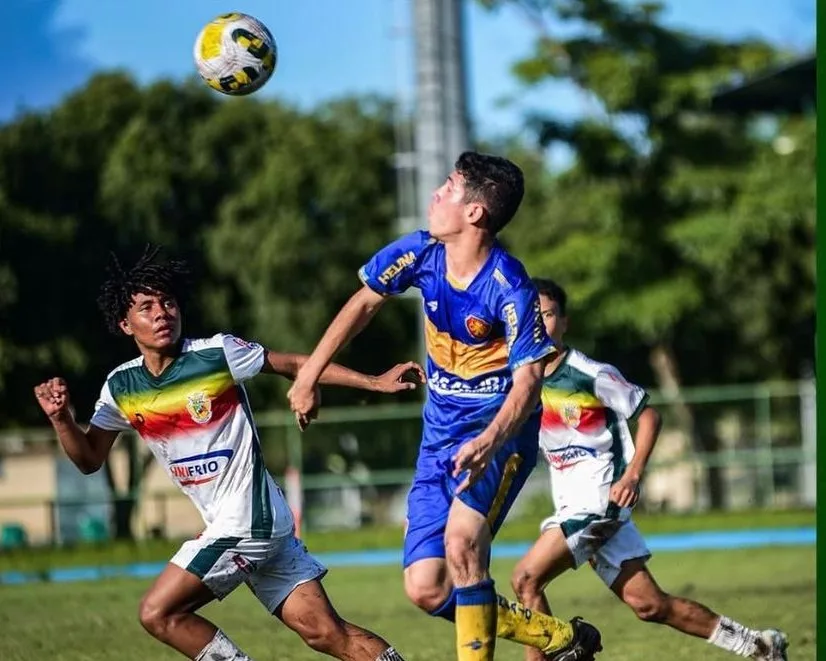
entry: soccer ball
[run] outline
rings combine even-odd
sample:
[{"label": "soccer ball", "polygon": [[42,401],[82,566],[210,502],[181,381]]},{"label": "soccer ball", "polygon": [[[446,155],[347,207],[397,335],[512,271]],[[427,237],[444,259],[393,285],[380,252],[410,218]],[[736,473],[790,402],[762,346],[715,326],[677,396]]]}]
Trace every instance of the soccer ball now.
[{"label": "soccer ball", "polygon": [[274,38],[266,26],[252,16],[237,12],[220,15],[205,25],[197,37],[194,47],[194,58],[199,74],[209,86],[222,93],[230,95],[247,95],[261,88],[273,74],[277,61],[277,48]]}]

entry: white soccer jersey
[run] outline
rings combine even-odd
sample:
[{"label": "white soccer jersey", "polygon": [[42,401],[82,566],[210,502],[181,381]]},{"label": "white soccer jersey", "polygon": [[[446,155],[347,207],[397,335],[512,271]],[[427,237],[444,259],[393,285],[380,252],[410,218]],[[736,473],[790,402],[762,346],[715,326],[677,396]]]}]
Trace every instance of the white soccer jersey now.
[{"label": "white soccer jersey", "polygon": [[265,468],[257,431],[243,383],[260,372],[264,364],[265,350],[261,345],[244,341],[231,335],[217,334],[210,339],[184,339],[182,353],[156,378],[145,368],[142,357],[123,364],[109,374],[97,402],[91,424],[102,429],[114,431],[136,430],[175,483],[194,503],[207,525],[204,534],[210,537],[270,538],[290,534],[294,526],[292,515],[281,491]]},{"label": "white soccer jersey", "polygon": [[608,497],[611,485],[619,479],[634,454],[633,440],[627,422],[641,410],[649,397],[643,388],[628,383],[616,367],[595,361],[577,350],[570,349],[560,365],[544,379],[541,396],[543,412],[540,436],[540,447],[550,467],[552,493],[557,514],[564,518],[608,514]]}]

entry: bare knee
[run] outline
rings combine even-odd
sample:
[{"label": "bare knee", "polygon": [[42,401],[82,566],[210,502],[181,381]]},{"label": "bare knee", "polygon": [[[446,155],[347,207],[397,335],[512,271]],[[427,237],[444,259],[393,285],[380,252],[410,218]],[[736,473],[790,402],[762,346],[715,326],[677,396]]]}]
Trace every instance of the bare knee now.
[{"label": "bare knee", "polygon": [[544,578],[530,568],[520,564],[514,570],[511,577],[511,586],[518,602],[529,608],[540,611],[544,611],[544,591],[546,584]]},{"label": "bare knee", "polygon": [[662,592],[659,592],[648,595],[627,595],[624,602],[632,609],[635,614],[641,621],[653,623],[662,623],[667,621],[671,607],[671,596]]},{"label": "bare knee", "polygon": [[142,600],[139,607],[139,620],[144,629],[151,635],[160,640],[165,640],[168,636],[168,631],[173,625],[173,616],[155,599],[151,595],[147,595]]},{"label": "bare knee", "polygon": [[295,630],[306,644],[315,651],[334,656],[336,652],[346,648],[347,633],[344,622],[340,617],[327,614],[309,614],[297,623]]},{"label": "bare knee", "polygon": [[544,586],[541,582],[540,578],[527,567],[517,566],[514,570],[511,577],[511,586],[517,598],[521,603],[526,604],[532,601],[542,593]]},{"label": "bare knee", "polygon": [[478,540],[466,535],[455,535],[446,537],[446,559],[454,582],[458,585],[469,585],[483,580],[487,575],[487,569],[482,559],[480,545]]},{"label": "bare knee", "polygon": [[405,574],[405,591],[409,600],[420,609],[428,613],[431,613],[437,610],[443,605],[450,595],[450,587],[445,580],[439,580],[439,577],[423,577],[419,576],[414,573]]}]

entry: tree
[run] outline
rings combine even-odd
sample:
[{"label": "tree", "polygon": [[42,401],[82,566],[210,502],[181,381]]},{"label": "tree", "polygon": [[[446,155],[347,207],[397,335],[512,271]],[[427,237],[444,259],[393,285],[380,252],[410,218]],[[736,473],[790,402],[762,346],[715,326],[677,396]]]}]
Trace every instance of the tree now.
[{"label": "tree", "polygon": [[[389,103],[378,99],[342,100],[305,113],[276,102],[234,98],[225,102],[201,84],[159,82],[141,89],[123,73],[100,74],[50,112],[25,114],[0,129],[0,394],[6,404],[0,411],[0,425],[42,425],[44,420],[31,394],[31,386],[58,373],[68,379],[80,417],[88,416],[107,372],[135,354],[130,340],[107,335],[94,302],[111,249],[131,262],[149,242],[160,243],[192,263],[196,281],[186,313],[186,332],[194,336],[226,330],[286,351],[310,349],[345,298],[358,286],[357,269],[375,250],[395,236],[392,112]],[[412,307],[402,303],[391,307],[340,359],[362,370],[376,372],[412,355],[417,334]],[[131,537],[135,498],[150,459],[132,437],[122,439],[130,464],[123,484],[118,484],[110,463],[104,466],[112,497],[113,528],[117,537]],[[262,381],[254,390],[272,406],[284,400],[276,379]],[[361,392],[332,390],[328,399],[341,404],[364,401]]]},{"label": "tree", "polygon": [[[728,42],[664,27],[659,3],[628,3],[611,0],[482,0],[493,9],[507,4],[521,9],[539,29],[531,56],[515,65],[515,73],[528,85],[539,85],[549,79],[568,80],[587,93],[601,111],[569,123],[544,115],[530,119],[542,146],[563,141],[575,154],[574,166],[557,177],[529,230],[518,224],[507,235],[532,271],[556,275],[570,290],[573,307],[596,340],[609,341],[615,351],[624,347],[645,346],[657,386],[673,397],[680,422],[700,450],[715,451],[718,443],[714,432],[680,400],[681,386],[742,378],[797,377],[800,361],[811,357],[813,348],[813,155],[798,138],[801,152],[782,160],[749,121],[709,113],[710,93],[736,74],[748,76],[781,59],[783,55],[767,44],[751,40]],[[777,352],[790,348],[775,304],[781,298],[793,317],[797,333],[791,360],[777,360]],[[724,496],[718,472],[710,471],[712,503],[721,506]],[[805,121],[787,130],[813,135],[813,121]],[[566,25],[558,37],[545,27],[552,17]],[[647,376],[630,364],[625,369],[637,379]],[[766,205],[768,191],[775,206]]]},{"label": "tree", "polygon": [[0,422],[32,423],[41,419],[29,388],[20,384],[33,384],[47,371],[59,371],[77,382],[77,403],[90,408],[100,384],[93,386],[83,377],[98,365],[97,358],[111,359],[111,354],[89,350],[102,342],[106,347],[105,333],[97,319],[94,299],[105,256],[117,228],[107,224],[97,209],[98,177],[108,147],[130,115],[137,110],[139,92],[129,79],[116,73],[93,78],[85,89],[69,97],[51,113],[28,114],[0,129],[0,198],[2,202],[0,260],[12,285],[6,292],[2,306],[2,370],[0,392],[6,405],[0,412]]},{"label": "tree", "polygon": [[[396,237],[393,157],[394,147],[391,105],[378,99],[335,101],[305,116],[291,109],[276,108],[258,126],[258,131],[238,153],[246,156],[230,160],[229,175],[239,189],[218,208],[218,220],[206,236],[207,249],[216,272],[231,279],[251,333],[262,342],[287,350],[310,351],[341,304],[359,287],[357,269],[382,245]],[[417,333],[412,307],[398,302],[377,318],[337,359],[372,372],[386,369],[394,357],[413,355]],[[206,146],[206,162],[221,162],[224,146],[217,140]],[[353,402],[353,393],[335,389],[327,398],[339,403]],[[216,121],[231,123],[228,118],[216,117]],[[285,391],[268,389],[271,396]]]}]

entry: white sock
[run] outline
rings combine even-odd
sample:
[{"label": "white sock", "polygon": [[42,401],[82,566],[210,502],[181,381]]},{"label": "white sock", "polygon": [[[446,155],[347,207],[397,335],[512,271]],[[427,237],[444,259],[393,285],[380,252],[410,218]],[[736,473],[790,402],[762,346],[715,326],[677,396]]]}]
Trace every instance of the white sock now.
[{"label": "white sock", "polygon": [[238,647],[219,629],[210,643],[195,657],[195,661],[252,661],[247,655],[240,651]]},{"label": "white sock", "polygon": [[376,661],[404,661],[403,657],[392,647],[390,647],[377,657]]},{"label": "white sock", "polygon": [[752,657],[757,650],[757,640],[760,632],[748,628],[722,615],[719,621],[708,641],[718,647],[744,657]]}]

